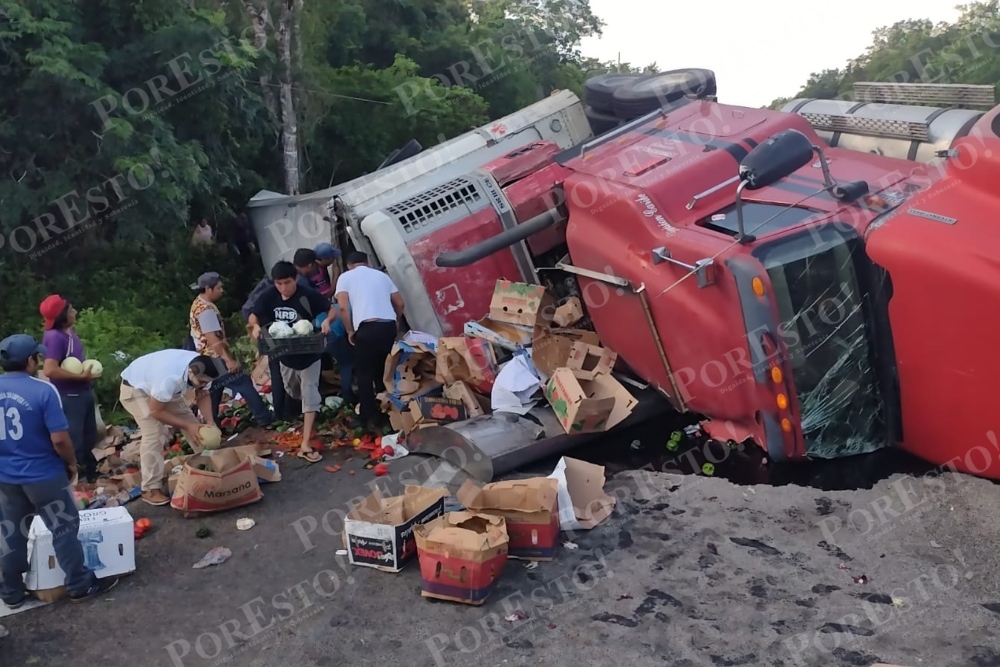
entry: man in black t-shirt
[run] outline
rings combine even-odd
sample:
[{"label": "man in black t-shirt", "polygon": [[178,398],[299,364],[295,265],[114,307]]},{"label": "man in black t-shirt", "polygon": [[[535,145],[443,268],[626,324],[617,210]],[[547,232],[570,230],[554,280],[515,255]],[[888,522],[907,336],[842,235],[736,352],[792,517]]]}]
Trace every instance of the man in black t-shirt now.
[{"label": "man in black t-shirt", "polygon": [[[301,319],[313,324],[321,313],[328,314],[321,327],[324,335],[329,335],[330,322],[336,317],[335,310],[328,299],[311,289],[304,289],[297,284],[298,271],[291,262],[281,261],[274,265],[271,274],[274,284],[273,288],[262,292],[253,307],[249,319],[251,336],[256,340],[260,339],[262,328],[266,328],[275,322],[284,322],[291,326]],[[312,449],[311,438],[317,413],[322,408],[322,400],[319,389],[322,353],[311,354],[281,355],[279,359],[283,384],[289,396],[302,402],[303,418],[303,440],[298,456],[310,462],[318,462],[322,457]]]}]

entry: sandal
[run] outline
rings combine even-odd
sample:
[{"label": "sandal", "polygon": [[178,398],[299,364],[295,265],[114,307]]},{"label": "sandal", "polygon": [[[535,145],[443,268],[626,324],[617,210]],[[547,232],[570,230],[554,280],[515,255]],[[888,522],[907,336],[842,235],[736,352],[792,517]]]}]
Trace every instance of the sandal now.
[{"label": "sandal", "polygon": [[318,452],[314,451],[306,452],[300,450],[296,457],[305,460],[310,463],[316,463],[322,461],[322,456]]}]

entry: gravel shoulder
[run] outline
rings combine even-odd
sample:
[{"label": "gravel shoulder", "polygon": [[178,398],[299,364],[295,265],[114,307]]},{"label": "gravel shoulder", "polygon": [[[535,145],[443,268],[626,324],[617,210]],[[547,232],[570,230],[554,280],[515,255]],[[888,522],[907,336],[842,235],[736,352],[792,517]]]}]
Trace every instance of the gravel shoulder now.
[{"label": "gravel shoulder", "polygon": [[[111,667],[237,665],[266,667],[376,664],[386,666],[577,664],[682,665],[869,665],[879,661],[909,666],[1000,665],[1000,586],[999,489],[990,482],[952,474],[929,478],[893,477],[868,490],[829,492],[794,486],[739,486],[717,479],[632,471],[613,476],[606,488],[618,498],[615,514],[591,531],[565,537],[578,548],[563,548],[555,560],[531,569],[512,559],[491,598],[481,608],[422,599],[416,564],[397,575],[348,566],[335,550],[342,548],[341,517],[352,499],[365,495],[373,478],[357,458],[332,475],[319,466],[282,459],[283,482],[266,486],[260,504],[187,521],[174,510],[129,504],[132,515],[152,517],[155,529],[137,544],[138,569],[105,598],[82,605],[58,603],[1,619],[12,635],[0,641],[0,664],[56,666],[95,663]],[[390,484],[442,482],[454,490],[464,477],[431,459],[411,456],[391,464]],[[213,546],[229,547],[233,558],[219,567],[193,571],[191,565]],[[236,531],[235,520],[246,515],[257,521],[252,531]],[[212,539],[195,538],[199,526],[212,528]],[[516,611],[527,618],[507,622]]]}]

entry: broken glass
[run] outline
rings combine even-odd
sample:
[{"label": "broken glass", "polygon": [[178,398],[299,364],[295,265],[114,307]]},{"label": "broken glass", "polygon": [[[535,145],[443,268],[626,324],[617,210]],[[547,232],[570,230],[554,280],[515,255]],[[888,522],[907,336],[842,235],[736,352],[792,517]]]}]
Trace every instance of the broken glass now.
[{"label": "broken glass", "polygon": [[767,266],[774,287],[782,322],[780,331],[786,345],[797,396],[802,430],[808,455],[819,458],[834,458],[871,452],[885,446],[882,403],[872,356],[873,351],[864,304],[867,296],[860,290],[855,268],[855,253],[861,249],[842,241],[826,246],[823,251]]}]

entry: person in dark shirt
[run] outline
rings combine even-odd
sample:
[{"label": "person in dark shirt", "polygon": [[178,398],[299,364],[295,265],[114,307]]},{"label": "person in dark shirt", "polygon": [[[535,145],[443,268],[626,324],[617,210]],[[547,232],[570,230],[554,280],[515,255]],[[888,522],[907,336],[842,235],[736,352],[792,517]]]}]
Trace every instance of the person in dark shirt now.
[{"label": "person in dark shirt", "polygon": [[47,350],[30,336],[19,333],[0,341],[0,446],[0,597],[10,609],[20,608],[28,597],[23,578],[28,569],[28,534],[33,516],[39,516],[50,533],[57,563],[66,574],[65,585],[72,601],[81,601],[104,593],[117,583],[117,578],[96,579],[94,572],[87,568],[82,546],[78,538],[80,519],[70,486],[71,479],[76,475],[77,460],[68,431],[69,427],[57,389],[51,384],[34,377]]},{"label": "person in dark shirt", "polygon": [[[326,313],[321,329],[324,335],[329,335],[331,323],[336,316],[336,311],[332,306],[329,299],[312,290],[304,289],[297,284],[298,271],[291,262],[281,261],[274,265],[271,274],[275,288],[263,292],[252,309],[249,321],[251,337],[255,340],[261,340],[262,330],[277,322],[284,322],[290,326],[302,319],[314,324],[319,315]],[[322,460],[320,454],[312,449],[311,441],[316,415],[322,407],[322,400],[319,389],[322,353],[308,354],[282,354],[279,358],[281,374],[285,390],[292,398],[301,400],[303,416],[303,441],[298,456],[310,462]]]},{"label": "person in dark shirt", "polygon": [[331,282],[327,269],[319,265],[315,251],[307,248],[300,248],[294,253],[293,262],[299,274],[307,278],[311,286],[323,296],[329,299],[333,294],[334,283]]}]

